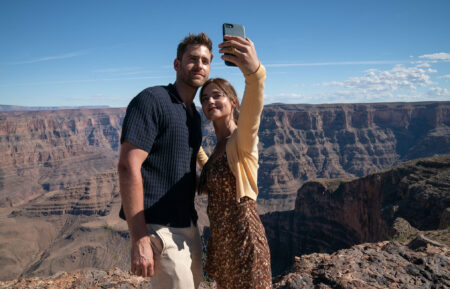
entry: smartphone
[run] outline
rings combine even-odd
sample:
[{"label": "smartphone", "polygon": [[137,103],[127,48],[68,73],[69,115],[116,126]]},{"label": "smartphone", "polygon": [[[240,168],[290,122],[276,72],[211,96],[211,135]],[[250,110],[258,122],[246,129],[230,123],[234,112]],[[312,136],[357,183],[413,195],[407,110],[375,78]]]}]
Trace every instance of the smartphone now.
[{"label": "smartphone", "polygon": [[[227,35],[238,36],[245,38],[245,27],[242,25],[238,24],[224,23],[223,26],[223,35]],[[227,66],[236,66],[236,65],[228,61],[224,61]]]}]

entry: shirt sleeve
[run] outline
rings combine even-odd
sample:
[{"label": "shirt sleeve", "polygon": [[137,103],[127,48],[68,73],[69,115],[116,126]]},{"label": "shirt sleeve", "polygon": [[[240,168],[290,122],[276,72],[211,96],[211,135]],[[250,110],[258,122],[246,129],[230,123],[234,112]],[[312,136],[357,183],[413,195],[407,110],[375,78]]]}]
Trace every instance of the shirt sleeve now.
[{"label": "shirt sleeve", "polygon": [[122,143],[126,141],[150,153],[153,144],[158,131],[158,106],[155,98],[148,89],[140,93],[132,100],[127,108],[126,114],[122,125],[121,142]]}]

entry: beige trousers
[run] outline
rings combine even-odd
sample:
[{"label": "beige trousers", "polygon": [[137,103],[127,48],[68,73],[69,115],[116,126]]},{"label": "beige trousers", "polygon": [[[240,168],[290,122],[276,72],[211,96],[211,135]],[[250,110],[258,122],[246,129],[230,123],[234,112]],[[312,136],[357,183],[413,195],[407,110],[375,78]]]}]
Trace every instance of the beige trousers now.
[{"label": "beige trousers", "polygon": [[202,279],[201,248],[201,242],[198,229],[192,223],[190,227],[184,228],[176,228],[153,224],[147,224],[154,255],[155,269],[154,275],[151,279],[152,289],[197,289]]}]

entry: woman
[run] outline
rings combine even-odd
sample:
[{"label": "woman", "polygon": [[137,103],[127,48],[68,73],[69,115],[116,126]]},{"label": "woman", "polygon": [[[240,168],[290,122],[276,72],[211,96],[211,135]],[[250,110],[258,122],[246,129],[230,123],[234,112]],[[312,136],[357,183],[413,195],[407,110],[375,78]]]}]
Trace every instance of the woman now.
[{"label": "woman", "polygon": [[241,107],[241,112],[238,120],[239,104],[235,89],[224,79],[210,79],[205,83],[200,92],[201,105],[206,118],[212,121],[217,139],[217,143],[209,159],[201,149],[197,160],[203,169],[200,180],[200,191],[208,194],[208,212],[211,232],[208,244],[207,260],[205,268],[208,275],[216,281],[218,288],[227,289],[245,289],[272,288],[270,262],[270,253],[264,229],[256,209],[258,156],[258,131],[263,104],[265,69],[259,62],[253,43],[248,39],[232,36],[225,36],[225,41],[219,45],[219,53],[227,53],[221,58],[237,65],[244,74],[246,85]]}]

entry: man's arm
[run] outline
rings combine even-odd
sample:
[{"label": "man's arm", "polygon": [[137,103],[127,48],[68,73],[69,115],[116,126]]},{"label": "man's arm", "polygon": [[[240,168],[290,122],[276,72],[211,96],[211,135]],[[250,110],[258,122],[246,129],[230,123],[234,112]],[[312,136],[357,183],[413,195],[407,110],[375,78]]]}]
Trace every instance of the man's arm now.
[{"label": "man's arm", "polygon": [[143,183],[141,171],[141,167],[148,154],[147,152],[125,141],[121,146],[120,156],[118,166],[121,199],[123,208],[127,221],[132,243],[131,250],[131,273],[145,277],[152,276],[154,272],[154,266],[153,253],[150,240],[146,226],[144,214],[144,200]]}]

